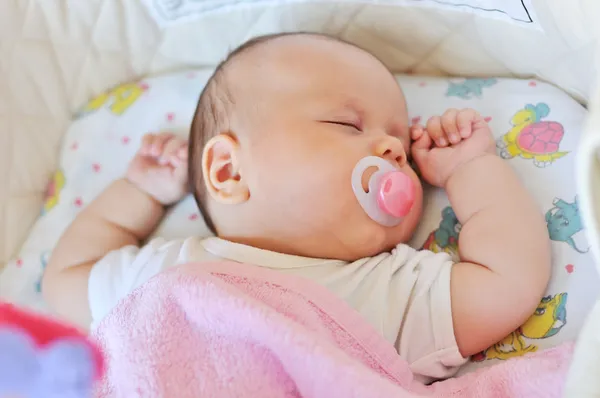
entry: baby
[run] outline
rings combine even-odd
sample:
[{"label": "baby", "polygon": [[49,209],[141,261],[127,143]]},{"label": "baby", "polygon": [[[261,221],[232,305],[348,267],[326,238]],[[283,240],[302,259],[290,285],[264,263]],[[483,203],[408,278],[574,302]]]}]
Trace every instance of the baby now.
[{"label": "baby", "polygon": [[[280,34],[253,39],[233,52],[218,68],[201,95],[188,142],[169,134],[146,135],[124,178],[114,182],[75,219],[54,250],[42,283],[47,302],[60,314],[85,327],[96,324],[127,294],[164,269],[192,261],[231,260],[303,277],[325,286],[356,310],[391,343],[423,382],[451,376],[469,357],[510,334],[532,314],[544,292],[550,273],[550,246],[543,215],[508,164],[495,155],[495,145],[488,125],[476,111],[450,109],[421,126],[409,127],[405,98],[394,77],[377,58],[349,43],[318,34]],[[462,227],[459,244],[460,263],[453,263],[448,254],[414,250],[406,245],[420,220],[422,208],[422,185],[410,162],[411,157],[425,182],[445,189]],[[205,239],[193,237],[179,241],[154,240],[140,247],[165,214],[165,208],[187,195],[189,186],[207,223],[217,237]],[[391,168],[411,194],[387,222],[377,221],[362,198],[372,193],[369,183],[380,160],[385,168]],[[352,185],[353,171],[366,158],[367,168]]]}]

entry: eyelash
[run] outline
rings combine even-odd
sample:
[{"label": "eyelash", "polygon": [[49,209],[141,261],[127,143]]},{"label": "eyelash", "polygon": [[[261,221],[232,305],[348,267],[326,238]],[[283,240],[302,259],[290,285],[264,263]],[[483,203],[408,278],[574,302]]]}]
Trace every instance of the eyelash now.
[{"label": "eyelash", "polygon": [[325,121],[325,123],[343,126],[352,128],[362,133],[362,130],[358,124],[350,122],[330,121]]}]

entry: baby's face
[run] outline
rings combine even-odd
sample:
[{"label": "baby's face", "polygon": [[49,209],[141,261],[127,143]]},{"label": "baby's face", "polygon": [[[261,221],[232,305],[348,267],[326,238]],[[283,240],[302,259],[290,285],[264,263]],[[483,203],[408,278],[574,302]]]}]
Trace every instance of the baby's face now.
[{"label": "baby's face", "polygon": [[[375,255],[409,239],[420,217],[422,205],[422,188],[418,178],[407,162],[410,142],[405,99],[396,81],[381,63],[369,54],[351,46],[325,39],[299,36],[279,39],[266,44],[232,67],[231,84],[235,89],[237,120],[245,120],[239,126],[240,160],[240,173],[248,185],[250,195],[245,207],[258,217],[266,234],[271,234],[270,249],[305,256],[350,260]],[[351,174],[357,162],[365,156],[380,156],[411,177],[416,187],[415,202],[410,212],[397,227],[384,227],[371,220],[359,205],[351,187]],[[371,172],[367,171],[363,179],[365,184]],[[245,109],[237,109],[238,104],[243,104]]]}]

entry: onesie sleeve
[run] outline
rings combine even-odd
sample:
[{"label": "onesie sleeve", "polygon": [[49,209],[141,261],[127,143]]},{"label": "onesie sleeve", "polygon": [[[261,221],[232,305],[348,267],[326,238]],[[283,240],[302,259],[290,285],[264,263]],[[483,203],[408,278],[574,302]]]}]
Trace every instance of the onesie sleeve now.
[{"label": "onesie sleeve", "polygon": [[156,238],[141,248],[132,245],[110,252],[97,262],[91,270],[88,282],[88,298],[92,319],[92,329],[116,306],[116,304],[135,289],[163,270],[177,263],[182,246],[182,241],[167,241],[162,238]]},{"label": "onesie sleeve", "polygon": [[400,355],[408,361],[411,369],[421,381],[428,382],[453,376],[462,364],[466,364],[467,358],[463,358],[459,351],[454,332],[451,304],[450,284],[453,261],[447,253],[436,253],[426,250],[412,251],[412,255],[403,255],[403,264],[397,267],[403,279],[393,295],[394,302],[399,306],[395,309],[403,314],[398,331],[396,347]]}]

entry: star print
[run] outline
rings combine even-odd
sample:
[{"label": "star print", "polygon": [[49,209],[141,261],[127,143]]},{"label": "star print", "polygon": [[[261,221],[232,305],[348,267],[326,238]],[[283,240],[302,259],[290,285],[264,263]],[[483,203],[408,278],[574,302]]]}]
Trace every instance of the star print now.
[{"label": "star print", "polygon": [[574,266],[573,264],[569,264],[565,266],[565,268],[566,272],[570,274],[574,272]]}]

